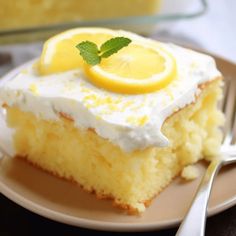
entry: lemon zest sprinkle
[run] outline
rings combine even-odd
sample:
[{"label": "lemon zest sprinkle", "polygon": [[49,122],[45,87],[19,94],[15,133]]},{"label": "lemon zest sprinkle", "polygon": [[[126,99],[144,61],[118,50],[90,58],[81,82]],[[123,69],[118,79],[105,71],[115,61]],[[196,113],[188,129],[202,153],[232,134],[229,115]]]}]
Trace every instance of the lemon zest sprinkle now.
[{"label": "lemon zest sprinkle", "polygon": [[149,117],[146,115],[144,115],[140,117],[131,116],[127,117],[126,121],[130,124],[138,126],[142,126],[146,124],[149,120]]},{"label": "lemon zest sprinkle", "polygon": [[35,84],[31,84],[29,87],[29,89],[33,94],[38,95],[39,93],[37,86]]}]

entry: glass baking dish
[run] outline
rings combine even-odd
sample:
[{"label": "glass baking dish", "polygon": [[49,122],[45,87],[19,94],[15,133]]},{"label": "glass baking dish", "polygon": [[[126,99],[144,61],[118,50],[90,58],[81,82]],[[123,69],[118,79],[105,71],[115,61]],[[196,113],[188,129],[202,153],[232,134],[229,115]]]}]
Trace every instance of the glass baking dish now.
[{"label": "glass baking dish", "polygon": [[[20,42],[26,42],[44,39],[60,31],[70,28],[91,26],[95,26],[115,28],[120,28],[132,31],[146,35],[152,33],[155,27],[160,25],[165,22],[195,18],[205,13],[207,9],[207,4],[206,0],[118,0],[73,0],[67,1],[45,0],[23,0],[19,1],[11,0],[0,0],[0,44],[6,44]],[[78,7],[78,18],[77,15],[77,9],[73,6],[69,6],[74,9],[73,12],[68,9],[69,2],[80,3]],[[49,14],[52,7],[54,11],[53,15]],[[61,3],[67,2],[67,6]],[[56,11],[54,6],[57,6],[57,13]],[[24,6],[24,2],[29,5]],[[56,5],[49,5],[56,3]],[[33,7],[29,6],[30,3]],[[85,1],[87,5],[84,5]],[[58,7],[61,4],[61,8]],[[44,10],[45,6],[47,10]]]}]

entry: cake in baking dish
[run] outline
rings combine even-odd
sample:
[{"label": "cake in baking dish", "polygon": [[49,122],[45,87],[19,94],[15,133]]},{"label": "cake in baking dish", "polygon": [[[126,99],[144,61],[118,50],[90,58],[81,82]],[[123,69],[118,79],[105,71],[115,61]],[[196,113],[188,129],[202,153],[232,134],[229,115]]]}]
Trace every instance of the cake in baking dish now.
[{"label": "cake in baking dish", "polygon": [[93,20],[103,20],[108,19],[108,20],[125,17],[154,15],[158,13],[160,8],[160,0],[118,0],[120,1],[114,0],[73,0],[62,1],[54,0],[23,0],[19,1],[11,0],[8,1],[0,0],[0,4],[1,8],[0,13],[0,29],[3,30],[28,28],[45,26],[49,25],[53,26],[57,24],[62,24],[76,22],[81,22],[81,23]]},{"label": "cake in baking dish", "polygon": [[[193,164],[202,159],[211,159],[218,153],[222,137],[219,127],[223,124],[224,118],[217,105],[222,95],[222,75],[217,69],[213,58],[203,54],[171,44],[157,42],[128,32],[97,28],[83,28],[67,31],[48,40],[45,44],[40,58],[24,65],[5,76],[0,87],[0,98],[1,104],[7,111],[7,122],[15,131],[13,136],[16,155],[57,176],[77,182],[84,189],[94,193],[99,197],[112,199],[116,205],[132,213],[141,213],[156,195],[162,191],[185,167]],[[100,45],[106,40],[116,36],[126,37],[132,40],[130,44],[111,56],[102,60],[100,64],[93,66],[86,65],[75,46],[79,41],[90,40]]]}]

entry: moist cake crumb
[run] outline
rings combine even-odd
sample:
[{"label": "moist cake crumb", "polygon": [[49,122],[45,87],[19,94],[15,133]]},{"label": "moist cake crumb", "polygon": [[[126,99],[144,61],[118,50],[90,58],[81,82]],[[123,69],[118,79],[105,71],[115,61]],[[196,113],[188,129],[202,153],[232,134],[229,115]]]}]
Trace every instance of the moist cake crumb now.
[{"label": "moist cake crumb", "polygon": [[193,165],[188,165],[190,166],[187,166],[183,169],[181,173],[181,177],[185,179],[186,180],[190,181],[195,179],[199,177],[200,173],[199,172],[199,168],[197,166]]}]

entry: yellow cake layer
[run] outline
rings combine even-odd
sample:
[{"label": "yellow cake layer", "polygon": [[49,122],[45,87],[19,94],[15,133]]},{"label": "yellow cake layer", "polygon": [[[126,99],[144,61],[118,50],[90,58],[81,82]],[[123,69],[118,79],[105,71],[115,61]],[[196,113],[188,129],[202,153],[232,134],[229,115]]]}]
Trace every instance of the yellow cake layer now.
[{"label": "yellow cake layer", "polygon": [[89,191],[95,191],[98,196],[103,196],[112,197],[117,205],[136,212],[142,212],[145,208],[145,204],[169,184],[174,177],[180,173],[184,166],[196,162],[204,156],[214,155],[218,152],[222,137],[219,126],[223,124],[223,116],[217,107],[217,102],[221,96],[221,80],[216,80],[207,85],[198,99],[196,103],[190,105],[178,112],[174,114],[166,120],[162,128],[163,133],[167,136],[170,141],[170,146],[165,148],[150,147],[144,150],[136,151],[129,153],[125,153],[118,147],[98,135],[92,130],[81,130],[75,127],[73,121],[62,117],[59,121],[48,121],[36,118],[32,113],[22,111],[14,107],[7,109],[8,118],[8,122],[11,127],[15,128],[14,143],[18,155],[26,158],[31,162],[56,175],[67,179],[76,181],[85,189]]}]

